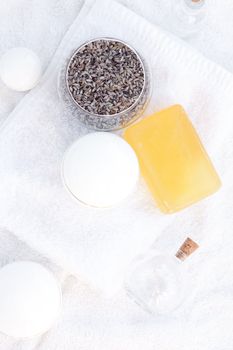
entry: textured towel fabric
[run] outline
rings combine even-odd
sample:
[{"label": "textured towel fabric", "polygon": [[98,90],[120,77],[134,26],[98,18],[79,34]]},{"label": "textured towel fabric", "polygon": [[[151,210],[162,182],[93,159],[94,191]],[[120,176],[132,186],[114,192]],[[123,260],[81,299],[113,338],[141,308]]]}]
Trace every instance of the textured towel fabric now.
[{"label": "textured towel fabric", "polygon": [[[0,32],[1,36],[0,47],[0,55],[10,48],[16,46],[25,46],[29,47],[37,52],[41,58],[44,70],[50,61],[53,54],[68,27],[77,15],[85,0],[52,0],[48,1],[44,0],[2,0],[0,8],[0,15],[1,21]],[[199,50],[206,56],[212,60],[222,65],[233,72],[233,57],[232,40],[233,24],[232,20],[233,4],[231,0],[208,0],[206,4],[207,9],[205,18],[202,23],[198,32],[184,39]],[[154,0],[146,0],[146,6],[141,0],[118,0],[128,7],[154,24],[158,25],[172,33],[173,33],[172,20],[172,8],[173,0],[166,0],[162,1]],[[6,119],[9,114],[24,95],[24,93],[16,93],[9,90],[0,82],[0,123]]]},{"label": "textured towel fabric", "polygon": [[163,228],[176,218],[202,211],[218,208],[222,200],[223,190],[212,198],[202,202],[184,212],[168,216],[161,214],[156,208],[143,182],[131,197],[116,208],[105,210],[88,208],[72,200],[63,187],[60,172],[61,162],[65,150],[75,139],[88,131],[79,126],[76,119],[66,111],[58,96],[56,88],[59,72],[73,50],[91,37],[109,36],[124,39],[141,52],[152,68],[153,94],[148,112],[159,109],[173,103],[181,103],[188,111],[221,175],[226,176],[224,170],[226,159],[225,154],[226,142],[230,141],[231,118],[227,117],[231,106],[231,98],[233,83],[231,75],[212,63],[206,60],[180,42],[171,39],[165,34],[120,4],[107,1],[91,1],[86,3],[81,13],[64,38],[40,85],[28,95],[14,111],[2,131],[0,142],[0,152],[1,164],[0,177],[1,205],[0,223],[33,247],[73,273],[81,276],[98,288],[109,291],[115,290],[120,284],[124,276],[124,272],[133,257],[147,249],[161,233]]},{"label": "textured towel fabric", "polygon": [[[1,23],[0,28],[0,56],[8,49],[18,46],[25,46],[30,48],[36,52],[41,59],[43,69],[45,70],[66,31],[74,19],[81,8],[84,0],[73,0],[69,1],[63,0],[15,0],[2,0],[0,7],[0,19]],[[16,105],[25,95],[25,93],[19,93],[11,91],[0,82],[0,123],[6,119],[8,115]]]},{"label": "textured towel fabric", "polygon": [[[0,339],[0,348],[29,349],[67,349],[79,347],[85,349],[140,349],[169,348],[180,349],[188,347],[192,349],[232,349],[233,342],[231,329],[232,319],[232,246],[230,229],[232,222],[231,186],[232,172],[232,123],[231,116],[232,76],[199,55],[174,38],[171,38],[121,6],[100,1],[95,4],[88,3],[68,34],[68,38],[74,38],[70,45],[78,43],[94,32],[96,36],[111,33],[127,40],[144,54],[150,60],[156,80],[153,99],[150,109],[160,109],[170,103],[181,102],[189,113],[221,175],[224,186],[218,194],[170,218],[160,215],[154,206],[143,184],[133,196],[113,213],[86,212],[66,196],[57,177],[60,159],[66,146],[81,133],[86,132],[65,114],[60,114],[61,103],[55,106],[54,101],[58,101],[54,89],[59,67],[58,61],[68,48],[64,39],[41,85],[26,97],[11,116],[1,135],[0,144],[1,172],[1,223],[34,248],[77,276],[80,272],[99,287],[116,282],[117,276],[121,277],[127,261],[121,259],[133,255],[147,247],[154,238],[162,233],[162,228],[167,226],[155,247],[172,254],[187,233],[203,243],[199,254],[193,257],[189,267],[195,286],[183,309],[168,318],[151,319],[121,295],[112,300],[107,301],[71,277],[64,284],[64,306],[63,317],[57,326],[45,336],[30,342],[14,342],[5,338]],[[6,244],[10,244],[9,257],[3,263],[10,260],[13,255],[37,260],[37,254],[25,248],[15,238],[3,233],[1,243],[1,251],[8,252]],[[135,213],[143,215],[132,226],[132,217]],[[114,249],[112,255],[99,254],[109,248]],[[121,244],[126,241],[130,243],[125,250],[119,250]],[[76,219],[77,210],[85,225]],[[44,106],[42,110],[38,102],[42,97]],[[108,266],[113,255],[116,264]],[[140,5],[132,4],[139,13]],[[72,29],[77,27],[77,32],[72,36]],[[132,241],[134,232],[137,242]],[[106,274],[102,280],[101,272]],[[96,249],[90,249],[92,243]],[[119,225],[119,231],[114,229]],[[118,261],[124,264],[118,266]]]},{"label": "textured towel fabric", "polygon": [[144,17],[152,23],[158,25],[173,34],[181,36],[184,40],[203,53],[208,58],[222,65],[233,73],[233,54],[232,41],[233,23],[232,19],[233,7],[233,2],[230,0],[207,0],[205,5],[206,9],[204,18],[198,26],[198,30],[191,35],[187,33],[180,33],[179,28],[176,29],[173,18],[174,14],[174,6],[183,1],[163,0],[165,1],[151,0],[146,0],[146,2],[131,0],[120,0],[121,3],[126,4],[129,8],[133,10],[138,14]]}]

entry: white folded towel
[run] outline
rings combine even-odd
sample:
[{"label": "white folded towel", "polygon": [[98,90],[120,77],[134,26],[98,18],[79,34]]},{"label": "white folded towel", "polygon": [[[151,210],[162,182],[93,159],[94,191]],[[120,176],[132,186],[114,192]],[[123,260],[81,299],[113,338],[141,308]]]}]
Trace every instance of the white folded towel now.
[{"label": "white folded towel", "polygon": [[[84,278],[98,288],[111,292],[120,286],[125,270],[134,256],[146,250],[162,232],[164,228],[174,222],[174,232],[189,229],[188,233],[208,239],[222,220],[222,214],[232,211],[232,203],[229,192],[232,187],[232,148],[232,107],[233,79],[231,75],[178,40],[171,38],[159,29],[118,3],[106,0],[87,1],[78,17],[62,41],[40,85],[26,96],[11,115],[1,132],[0,143],[0,224],[13,232],[28,244],[71,272]],[[219,193],[179,213],[172,215],[165,215],[159,212],[143,182],[131,197],[116,208],[103,210],[88,208],[72,200],[63,187],[60,174],[61,160],[66,149],[74,140],[87,131],[79,125],[77,120],[67,113],[58,96],[56,87],[60,69],[71,52],[86,40],[102,36],[108,36],[123,39],[138,50],[149,63],[152,69],[154,86],[148,113],[158,110],[172,103],[181,103],[187,110],[222,178],[224,186]],[[201,232],[203,215],[209,231]],[[185,225],[194,219],[199,221],[192,227]],[[175,220],[181,224],[178,228]]]}]

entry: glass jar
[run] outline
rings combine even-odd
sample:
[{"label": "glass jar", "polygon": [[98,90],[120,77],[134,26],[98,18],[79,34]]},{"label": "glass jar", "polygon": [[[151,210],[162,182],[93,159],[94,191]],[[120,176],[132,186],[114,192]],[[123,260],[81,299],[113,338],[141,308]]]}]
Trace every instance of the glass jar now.
[{"label": "glass jar", "polygon": [[[77,118],[82,124],[91,129],[105,131],[111,131],[120,129],[125,127],[139,118],[145,109],[149,100],[150,94],[150,75],[148,67],[146,63],[132,47],[120,40],[111,38],[99,38],[88,41],[75,50],[67,60],[61,69],[58,82],[58,91],[61,98],[65,105],[66,110]],[[76,99],[71,86],[69,84],[70,75],[69,74],[75,57],[81,52],[83,52],[88,45],[92,45],[99,42],[116,42],[126,47],[128,51],[132,53],[142,68],[143,80],[143,84],[140,93],[132,104],[126,108],[116,113],[110,114],[99,114],[84,108]],[[125,80],[126,88],[130,88],[130,80]],[[91,96],[87,95],[87,99]],[[75,83],[75,80],[71,80]]]}]

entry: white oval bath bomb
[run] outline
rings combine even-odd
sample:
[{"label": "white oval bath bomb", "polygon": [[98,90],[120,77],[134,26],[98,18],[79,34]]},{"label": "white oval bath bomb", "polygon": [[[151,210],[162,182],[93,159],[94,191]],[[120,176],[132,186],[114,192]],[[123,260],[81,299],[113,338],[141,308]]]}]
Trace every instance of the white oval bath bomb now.
[{"label": "white oval bath bomb", "polygon": [[27,48],[19,47],[8,50],[0,60],[0,76],[5,85],[9,88],[16,91],[26,91],[32,89],[38,82],[41,76],[42,69],[41,68],[41,63],[39,57],[31,50]]},{"label": "white oval bath bomb", "polygon": [[112,133],[100,132],[95,132],[82,137],[75,142],[68,150],[65,155],[63,163],[63,176],[65,184],[71,193],[78,199],[86,204],[97,207],[108,207],[116,204],[128,196],[134,189],[139,176],[139,166],[137,157],[134,151],[128,143],[122,138]]},{"label": "white oval bath bomb", "polygon": [[0,331],[10,336],[17,337],[30,337],[42,334],[50,328],[57,319],[61,310],[61,290],[56,280],[51,272],[38,263],[27,261],[21,261],[6,265],[0,269]]}]

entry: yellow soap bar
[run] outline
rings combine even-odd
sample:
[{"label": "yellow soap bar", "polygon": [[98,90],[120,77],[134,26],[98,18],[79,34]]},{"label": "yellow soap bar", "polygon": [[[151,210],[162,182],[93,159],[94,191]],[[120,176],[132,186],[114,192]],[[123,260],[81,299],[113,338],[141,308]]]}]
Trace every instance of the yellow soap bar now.
[{"label": "yellow soap bar", "polygon": [[154,114],[127,128],[124,134],[124,138],[133,148],[138,156],[142,173],[158,205],[163,212],[170,213],[180,210],[202,199],[218,190],[221,185],[220,179],[213,166],[196,132],[183,108],[179,105],[175,105],[167,109]]}]

